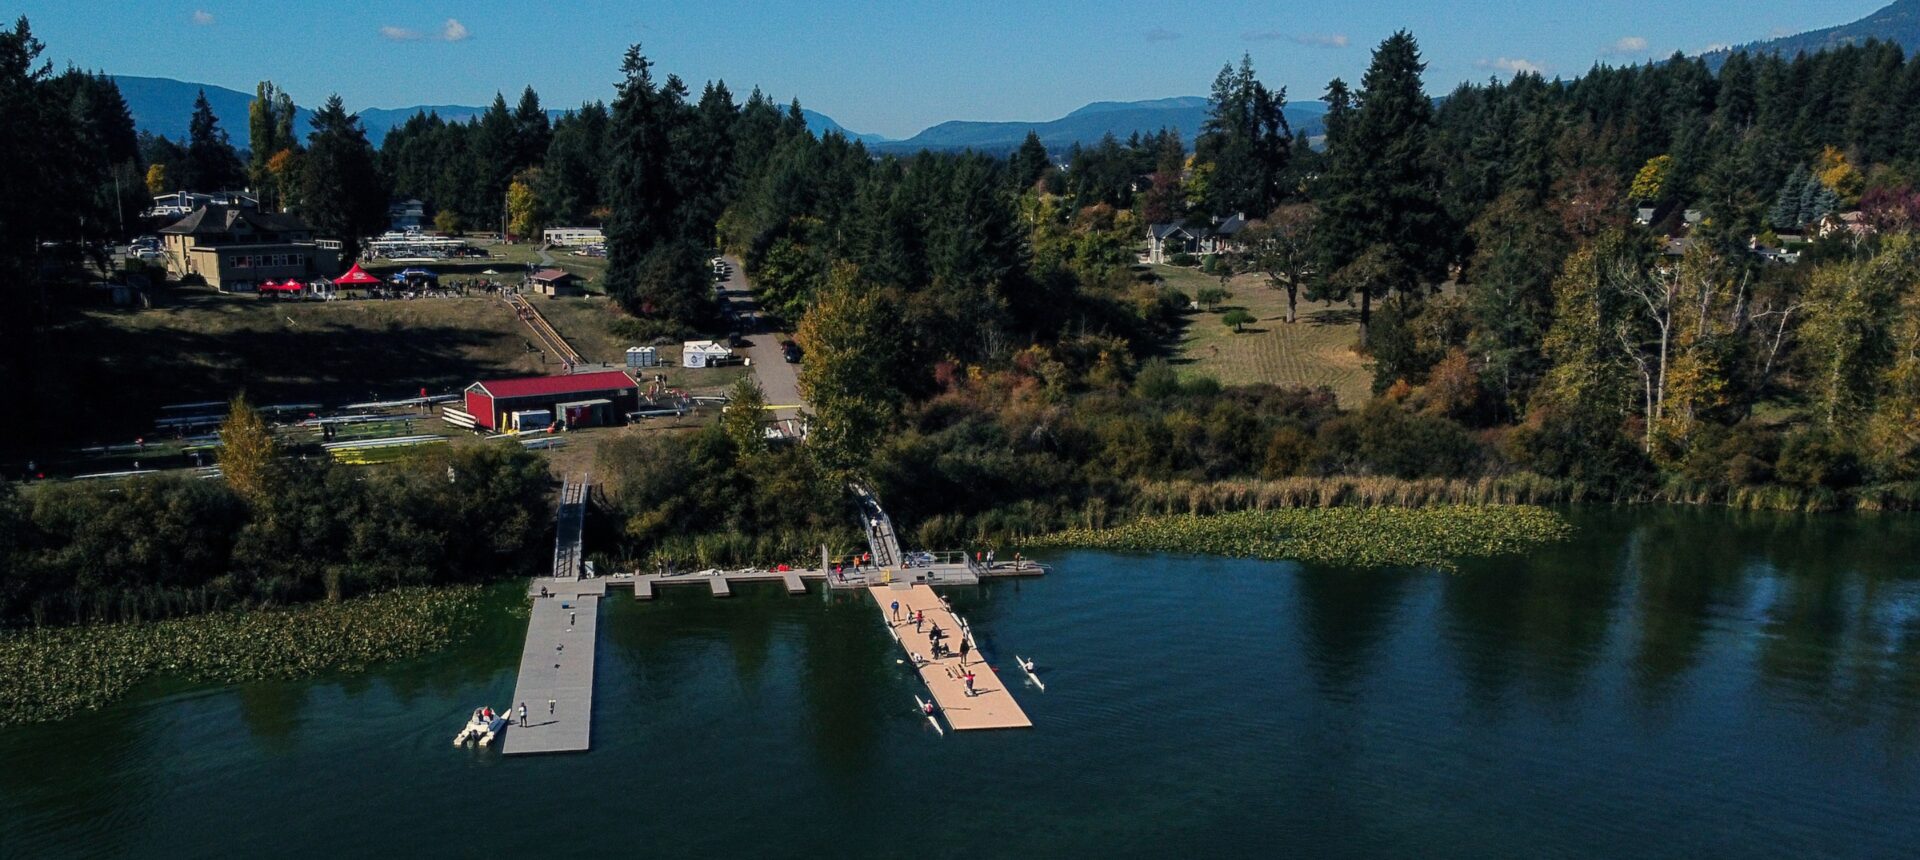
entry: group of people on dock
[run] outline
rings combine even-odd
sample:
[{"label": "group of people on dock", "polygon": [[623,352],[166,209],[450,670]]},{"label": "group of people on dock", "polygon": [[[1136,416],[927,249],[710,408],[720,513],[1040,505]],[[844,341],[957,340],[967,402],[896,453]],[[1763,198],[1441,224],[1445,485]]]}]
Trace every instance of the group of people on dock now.
[{"label": "group of people on dock", "polygon": [[[854,556],[850,560],[852,569],[857,572],[873,567],[870,552],[864,552]],[[836,562],[833,569],[836,582],[846,583],[847,564],[842,562]]]},{"label": "group of people on dock", "polygon": [[[921,632],[924,628],[930,642],[931,657],[925,657],[917,652],[909,652],[915,667],[924,666],[927,662],[956,657],[960,664],[958,668],[946,667],[949,676],[964,681],[967,696],[975,695],[975,674],[965,666],[972,647],[971,640],[964,634],[960,636],[957,651],[944,641],[952,635],[935,622],[928,626],[924,610],[916,610],[908,607],[907,617],[913,624],[916,632]],[[896,600],[891,603],[892,621],[897,624],[907,623],[902,619],[900,603]]]}]

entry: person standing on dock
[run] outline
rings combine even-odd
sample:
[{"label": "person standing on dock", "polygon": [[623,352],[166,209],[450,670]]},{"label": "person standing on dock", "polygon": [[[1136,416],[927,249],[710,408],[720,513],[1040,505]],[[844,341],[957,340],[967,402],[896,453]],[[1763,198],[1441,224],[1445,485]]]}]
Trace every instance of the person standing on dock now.
[{"label": "person standing on dock", "polygon": [[914,610],[914,620],[916,632],[920,632],[924,621],[924,610]]},{"label": "person standing on dock", "polygon": [[964,637],[960,639],[959,654],[961,661],[964,665],[970,650],[970,640]]},{"label": "person standing on dock", "polygon": [[893,621],[897,623],[900,619],[900,603],[896,600],[891,602],[892,617]]},{"label": "person standing on dock", "polygon": [[965,673],[964,678],[967,696],[972,697],[976,695],[975,690],[975,674],[969,670]]},{"label": "person standing on dock", "polygon": [[527,718],[528,710],[524,701],[519,704],[519,725],[523,727],[527,726],[528,722]]},{"label": "person standing on dock", "polygon": [[556,700],[551,698],[550,698],[548,703],[549,705],[549,715],[551,716],[555,713]]}]

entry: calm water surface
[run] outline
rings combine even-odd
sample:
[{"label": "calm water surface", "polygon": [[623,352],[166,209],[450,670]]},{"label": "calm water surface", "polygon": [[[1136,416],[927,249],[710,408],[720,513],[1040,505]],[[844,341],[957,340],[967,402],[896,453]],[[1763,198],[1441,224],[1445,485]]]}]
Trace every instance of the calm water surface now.
[{"label": "calm water surface", "polygon": [[1036,730],[937,737],[911,711],[917,687],[864,599],[742,588],[728,601],[678,589],[647,605],[618,595],[603,608],[593,751],[583,755],[509,760],[448,745],[470,707],[511,697],[524,622],[513,617],[513,588],[501,589],[491,625],[456,650],[358,676],[217,688],[157,687],[106,712],[0,734],[0,855],[13,856],[788,856],[1040,856],[1625,857],[1913,857],[1920,845],[1920,518],[1741,515],[1711,510],[1576,512],[1577,540],[1528,557],[1471,565],[1459,573],[1350,571],[1202,558],[1061,553],[1056,576],[953,593],[996,665],[1035,656],[1050,690],[1019,692]]}]

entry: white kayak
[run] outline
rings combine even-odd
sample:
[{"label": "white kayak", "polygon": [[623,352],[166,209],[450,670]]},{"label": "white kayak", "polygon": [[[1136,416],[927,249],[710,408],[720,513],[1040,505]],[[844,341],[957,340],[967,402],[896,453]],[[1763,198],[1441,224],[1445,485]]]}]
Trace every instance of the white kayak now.
[{"label": "white kayak", "polygon": [[469,743],[482,747],[489,745],[501,734],[508,722],[503,712],[496,712],[490,719],[485,716],[483,708],[475,708],[469,721],[456,736],[453,742],[454,746],[463,746]]},{"label": "white kayak", "polygon": [[1016,654],[1016,659],[1025,674],[1043,693],[1046,689],[1044,684],[1036,675],[1033,668],[1033,662],[1021,657]]},{"label": "white kayak", "polygon": [[944,732],[934,714],[932,708],[929,703],[921,699],[916,694],[914,697],[919,711],[928,721],[938,733],[944,736]]}]

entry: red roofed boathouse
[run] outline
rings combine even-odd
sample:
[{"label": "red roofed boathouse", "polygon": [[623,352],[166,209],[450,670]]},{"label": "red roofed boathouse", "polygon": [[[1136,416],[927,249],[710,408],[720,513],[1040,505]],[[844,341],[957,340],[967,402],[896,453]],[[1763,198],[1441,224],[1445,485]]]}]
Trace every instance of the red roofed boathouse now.
[{"label": "red roofed boathouse", "polygon": [[615,424],[628,412],[638,408],[639,386],[631,377],[621,371],[603,371],[560,376],[530,377],[478,381],[465,390],[465,409],[480,427],[497,430],[510,426],[509,416],[513,413],[534,410],[549,410],[557,420],[564,420],[568,426],[577,427]]}]

